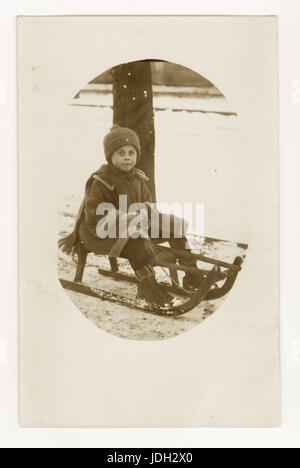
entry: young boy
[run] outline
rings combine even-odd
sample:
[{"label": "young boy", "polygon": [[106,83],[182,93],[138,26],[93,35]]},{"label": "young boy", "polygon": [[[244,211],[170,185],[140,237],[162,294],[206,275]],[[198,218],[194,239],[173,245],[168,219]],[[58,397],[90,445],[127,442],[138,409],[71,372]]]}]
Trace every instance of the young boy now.
[{"label": "young boy", "polygon": [[[174,238],[172,227],[175,218],[171,216],[171,235],[166,238],[162,238],[162,214],[159,215],[159,226],[157,226],[160,238],[151,240],[151,229],[150,220],[152,196],[147,184],[148,179],[144,173],[135,167],[141,156],[140,142],[136,133],[130,129],[114,125],[108,134],[104,137],[103,144],[107,163],[90,177],[86,184],[85,197],[78,215],[73,233],[65,239],[60,240],[59,246],[69,254],[75,248],[77,243],[81,241],[86,249],[97,254],[107,255],[116,257],[120,256],[128,259],[138,279],[138,297],[160,306],[170,303],[171,298],[156,281],[153,268],[148,264],[151,259],[159,258],[163,261],[175,262],[172,252],[164,254],[164,259],[158,252],[155,244],[162,243],[168,241],[171,247],[182,249],[186,248],[186,237]],[[133,203],[145,203],[149,208],[149,236],[136,238],[129,237],[119,238],[120,233],[116,230],[115,235],[104,238],[100,238],[98,229],[102,222],[106,223],[107,217],[99,209],[102,203],[109,204],[115,208],[114,220],[119,227],[119,218],[125,214],[120,209],[120,195],[127,195],[127,210]],[[186,285],[195,286],[195,277],[188,273],[185,278]],[[136,215],[128,214],[128,224]]]}]

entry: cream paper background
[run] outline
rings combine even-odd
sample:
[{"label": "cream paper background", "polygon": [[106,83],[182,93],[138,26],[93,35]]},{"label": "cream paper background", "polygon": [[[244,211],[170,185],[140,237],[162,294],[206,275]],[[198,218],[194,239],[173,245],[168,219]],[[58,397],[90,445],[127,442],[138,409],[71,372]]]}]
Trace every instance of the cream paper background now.
[{"label": "cream paper background", "polygon": [[[74,17],[18,18],[19,203],[20,291],[20,421],[23,426],[54,427],[109,427],[276,426],[280,421],[278,258],[278,204],[277,25],[275,17],[171,17]],[[94,76],[118,63],[146,58],[160,58],[186,66],[202,74],[219,87],[238,112],[245,132],[249,162],[245,177],[253,179],[252,204],[249,213],[249,238],[250,250],[237,288],[233,290],[218,313],[205,323],[184,335],[162,342],[138,342],[122,340],[97,329],[78,312],[58,283],[56,260],[57,231],[56,227],[55,164],[53,149],[60,130],[55,121],[68,100]],[[44,79],[36,89],[32,80],[32,67],[42,67]]]}]

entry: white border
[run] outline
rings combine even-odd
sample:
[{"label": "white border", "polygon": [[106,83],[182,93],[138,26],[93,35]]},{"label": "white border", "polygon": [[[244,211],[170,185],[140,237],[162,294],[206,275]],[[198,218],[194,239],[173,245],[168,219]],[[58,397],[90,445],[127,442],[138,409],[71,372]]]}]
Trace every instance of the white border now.
[{"label": "white border", "polygon": [[[298,205],[300,198],[298,181],[300,136],[299,129],[300,103],[292,101],[292,85],[300,76],[300,40],[299,33],[300,5],[298,0],[241,2],[237,0],[201,2],[181,2],[173,0],[169,2],[154,1],[148,2],[135,1],[127,2],[116,1],[107,5],[95,1],[32,1],[28,0],[11,2],[0,6],[0,74],[1,168],[2,246],[1,259],[0,357],[0,447],[9,447],[164,447],[299,447],[300,405],[300,354],[299,349],[300,327],[298,271],[300,226]],[[17,366],[18,348],[16,283],[17,285],[16,224],[17,217],[16,210],[16,117],[15,16],[20,15],[49,15],[74,14],[190,14],[279,15],[280,61],[280,90],[281,120],[280,135],[281,165],[281,299],[283,410],[283,426],[279,429],[155,429],[81,430],[77,429],[43,430],[20,429],[18,425],[18,409]]]}]

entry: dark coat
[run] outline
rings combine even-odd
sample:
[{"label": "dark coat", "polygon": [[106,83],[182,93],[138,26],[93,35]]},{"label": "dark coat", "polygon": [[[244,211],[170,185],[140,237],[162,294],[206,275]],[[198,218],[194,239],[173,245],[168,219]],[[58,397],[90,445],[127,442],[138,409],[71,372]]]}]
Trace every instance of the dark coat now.
[{"label": "dark coat", "polygon": [[152,197],[146,182],[149,180],[143,172],[135,168],[128,173],[122,173],[110,163],[101,167],[98,171],[93,174],[87,183],[85,193],[85,204],[84,208],[85,214],[83,222],[91,234],[96,235],[96,227],[102,216],[96,214],[97,206],[103,202],[110,203],[119,211],[119,195],[127,195],[127,210],[131,204],[138,202],[145,203],[152,203]]},{"label": "dark coat", "polygon": [[[68,254],[75,252],[80,241],[82,241],[87,249],[99,254],[109,254],[116,243],[116,239],[109,238],[105,239],[101,239],[97,237],[96,230],[97,225],[103,216],[96,214],[97,206],[103,202],[110,203],[119,211],[119,195],[127,195],[127,208],[132,204],[137,202],[146,203],[152,203],[152,198],[151,193],[147,185],[148,179],[142,170],[134,168],[128,173],[122,173],[110,163],[102,166],[99,170],[92,174],[86,183],[85,190],[85,195],[78,213],[73,232],[65,238],[59,241],[59,247]],[[126,239],[121,239],[113,255],[118,256],[126,243]]]}]

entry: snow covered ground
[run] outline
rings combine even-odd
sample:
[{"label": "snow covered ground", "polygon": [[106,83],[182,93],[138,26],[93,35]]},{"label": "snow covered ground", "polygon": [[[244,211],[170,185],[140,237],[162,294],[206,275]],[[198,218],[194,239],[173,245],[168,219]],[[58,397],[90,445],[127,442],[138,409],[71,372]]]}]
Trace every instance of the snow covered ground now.
[{"label": "snow covered ground", "polygon": [[[191,98],[164,96],[164,104],[168,105],[168,110],[155,112],[156,164],[156,180],[158,201],[171,203],[178,202],[205,203],[204,234],[208,236],[231,241],[223,243],[210,243],[202,247],[204,251],[211,256],[232,262],[235,256],[245,253],[235,242],[248,242],[248,231],[247,216],[250,205],[247,172],[248,160],[243,151],[243,136],[237,115],[228,116],[212,113],[203,113],[183,111],[173,113],[172,108],[179,105],[183,109],[188,109]],[[113,110],[108,107],[98,107],[66,105],[64,115],[58,116],[56,132],[56,143],[57,153],[53,157],[57,181],[58,227],[59,236],[70,233],[84,192],[84,184],[89,175],[105,162],[102,147],[102,139],[112,125]],[[223,299],[210,304],[205,303],[184,316],[176,319],[158,317],[123,307],[73,292],[66,292],[78,309],[97,326],[117,336],[134,339],[163,339],[178,335],[200,323],[209,315],[218,308]],[[97,258],[90,254],[83,282],[134,297],[137,286],[127,283],[122,284],[107,278],[100,278],[95,265],[105,266],[106,259]],[[72,259],[59,252],[58,256],[59,276],[68,279],[74,279],[75,265]],[[220,110],[230,109],[224,98],[211,98],[213,102],[206,98],[207,110],[216,109],[216,99]],[[203,109],[203,98],[193,99],[193,109]],[[128,271],[128,266],[124,260],[123,268]]]}]

